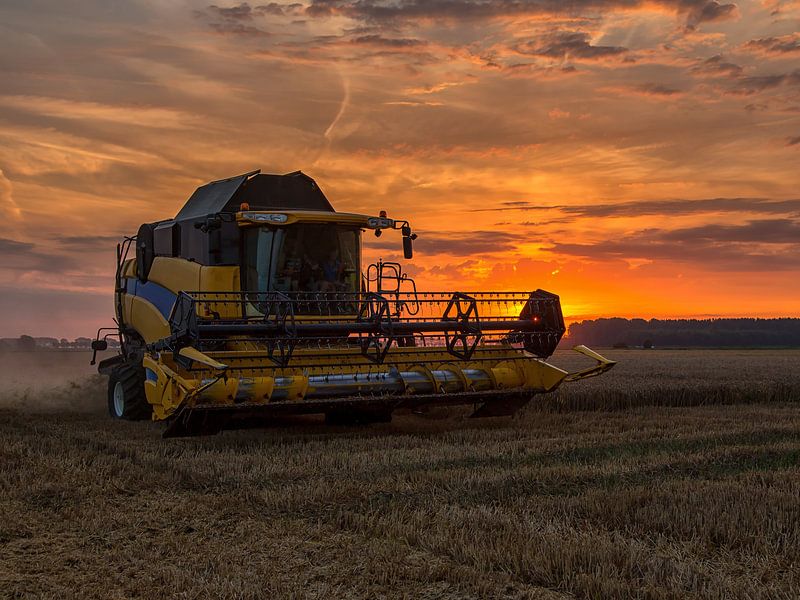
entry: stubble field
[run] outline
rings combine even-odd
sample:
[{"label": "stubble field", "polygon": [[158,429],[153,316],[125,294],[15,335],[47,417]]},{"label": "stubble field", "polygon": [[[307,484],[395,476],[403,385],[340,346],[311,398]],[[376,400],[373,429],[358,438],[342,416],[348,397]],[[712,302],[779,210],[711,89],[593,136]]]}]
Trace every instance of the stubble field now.
[{"label": "stubble field", "polygon": [[[83,353],[3,354],[4,389],[0,403],[0,597],[107,598],[795,598],[800,596],[800,360],[799,351],[607,351],[621,363],[608,374],[539,399],[514,418],[470,420],[457,410],[396,417],[394,423],[364,428],[330,428],[313,419],[284,422],[266,430],[228,432],[212,438],[162,440],[158,424],[113,422],[105,415],[103,380],[89,376]],[[572,360],[559,352],[553,362],[565,364]]]}]

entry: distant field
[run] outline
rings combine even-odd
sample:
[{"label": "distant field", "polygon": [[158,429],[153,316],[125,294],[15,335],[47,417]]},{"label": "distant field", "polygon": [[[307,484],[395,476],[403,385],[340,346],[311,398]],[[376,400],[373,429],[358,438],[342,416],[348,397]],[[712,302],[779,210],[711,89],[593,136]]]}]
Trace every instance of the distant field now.
[{"label": "distant field", "polygon": [[[611,410],[651,405],[686,406],[720,404],[778,402],[800,402],[800,350],[603,350],[603,354],[620,362],[615,368],[602,376],[563,387],[559,394],[554,394],[539,402],[544,408],[552,410],[562,409]],[[554,363],[570,367],[578,366],[573,352],[559,351],[553,359]],[[587,360],[579,356],[577,360]]]},{"label": "distant field", "polygon": [[[103,380],[91,377],[80,353],[48,358],[60,364],[48,372],[41,356],[2,355],[4,382],[16,381],[0,402],[0,597],[369,598],[798,598],[800,587],[800,351],[636,351],[607,351],[621,363],[606,375],[543,398],[515,418],[468,420],[459,412],[399,416],[392,424],[360,428],[328,428],[309,418],[263,430],[230,432],[211,438],[162,441],[158,424],[112,422],[104,415]],[[574,359],[559,352],[553,362],[568,363]],[[83,378],[77,386],[64,383],[72,377]]]}]

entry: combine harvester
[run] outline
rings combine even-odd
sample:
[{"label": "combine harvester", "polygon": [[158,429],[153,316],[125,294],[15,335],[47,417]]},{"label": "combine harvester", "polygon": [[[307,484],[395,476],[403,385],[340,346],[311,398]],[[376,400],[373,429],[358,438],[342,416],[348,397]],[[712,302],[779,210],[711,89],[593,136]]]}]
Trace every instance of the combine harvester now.
[{"label": "combine harvester", "polygon": [[[165,437],[206,434],[263,422],[268,417],[291,414],[323,413],[333,423],[389,422],[393,411],[400,408],[420,410],[432,405],[474,405],[473,417],[511,415],[537,394],[552,391],[564,382],[599,375],[615,364],[583,346],[574,349],[596,361],[590,368],[571,374],[546,362],[566,330],[558,296],[542,290],[530,292],[420,292],[398,263],[379,262],[362,269],[361,234],[369,229],[378,237],[385,230],[400,230],[406,259],[411,259],[413,234],[407,220],[336,212],[313,179],[300,172],[272,176],[256,171],[199,187],[174,219],[141,225],[136,236],[118,244],[115,300],[117,328],[100,330],[92,349],[106,350],[108,336],[119,337],[121,354],[99,362],[99,372],[109,375],[108,407],[113,418],[167,421]],[[133,245],[136,257],[127,257]]]}]

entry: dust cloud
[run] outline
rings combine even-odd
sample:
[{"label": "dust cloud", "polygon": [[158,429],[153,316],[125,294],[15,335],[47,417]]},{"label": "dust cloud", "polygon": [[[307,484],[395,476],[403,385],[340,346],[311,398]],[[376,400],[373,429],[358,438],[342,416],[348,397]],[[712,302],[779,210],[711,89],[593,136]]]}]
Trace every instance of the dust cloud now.
[{"label": "dust cloud", "polygon": [[0,353],[0,408],[33,412],[59,412],[98,413],[106,410],[107,378],[98,374],[95,367],[89,365],[92,353],[84,351],[39,350],[35,351],[8,351]]}]

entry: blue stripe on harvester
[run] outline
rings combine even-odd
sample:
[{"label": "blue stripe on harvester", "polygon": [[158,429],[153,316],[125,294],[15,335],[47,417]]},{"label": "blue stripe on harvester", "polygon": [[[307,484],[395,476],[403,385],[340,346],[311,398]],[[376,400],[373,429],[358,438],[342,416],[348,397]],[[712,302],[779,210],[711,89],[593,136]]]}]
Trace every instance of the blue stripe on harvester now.
[{"label": "blue stripe on harvester", "polygon": [[162,286],[150,281],[142,282],[135,278],[127,278],[126,283],[126,289],[127,293],[137,296],[151,303],[157,308],[164,318],[168,320],[174,304],[176,300],[177,295]]}]

